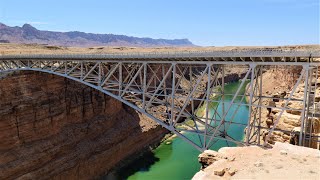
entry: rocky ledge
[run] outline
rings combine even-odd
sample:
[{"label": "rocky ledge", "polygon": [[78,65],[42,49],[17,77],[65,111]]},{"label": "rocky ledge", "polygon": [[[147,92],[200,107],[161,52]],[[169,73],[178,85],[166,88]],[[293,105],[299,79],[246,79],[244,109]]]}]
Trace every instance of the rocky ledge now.
[{"label": "rocky ledge", "polygon": [[296,146],[289,144],[276,142],[272,149],[264,149],[256,146],[244,147],[227,147],[221,148],[218,152],[210,150],[208,150],[199,155],[199,161],[202,165],[202,170],[195,174],[192,180],[222,179],[318,179],[320,176],[320,151],[318,150],[304,147]]}]

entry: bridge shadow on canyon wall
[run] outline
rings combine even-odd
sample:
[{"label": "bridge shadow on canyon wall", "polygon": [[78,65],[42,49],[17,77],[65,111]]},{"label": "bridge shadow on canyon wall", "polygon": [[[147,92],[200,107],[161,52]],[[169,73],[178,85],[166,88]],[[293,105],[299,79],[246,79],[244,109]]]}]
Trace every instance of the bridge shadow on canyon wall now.
[{"label": "bridge shadow on canyon wall", "polygon": [[132,175],[138,172],[146,172],[150,170],[151,166],[161,160],[157,157],[155,155],[151,150],[147,150],[142,154],[136,154],[135,158],[133,160],[129,160],[128,159],[129,163],[127,163],[123,166],[114,171],[107,175],[102,178],[104,180],[123,180],[127,179]]},{"label": "bridge shadow on canyon wall", "polygon": [[[98,178],[120,164],[125,164],[124,159],[131,158],[138,152],[140,152],[151,144],[158,143],[167,131],[159,126],[153,121],[145,117],[118,101],[96,90],[71,80],[61,77],[44,73],[27,71],[10,73],[0,79],[0,179],[30,178],[35,179],[60,178],[65,179],[89,179]],[[145,167],[146,171],[157,159],[151,152]]]}]

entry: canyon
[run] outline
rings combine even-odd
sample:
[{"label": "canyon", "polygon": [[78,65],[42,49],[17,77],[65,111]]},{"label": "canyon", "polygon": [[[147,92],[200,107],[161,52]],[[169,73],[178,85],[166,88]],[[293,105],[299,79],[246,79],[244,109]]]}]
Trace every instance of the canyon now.
[{"label": "canyon", "polygon": [[[149,151],[151,146],[157,145],[168,131],[163,128],[153,121],[118,101],[98,91],[77,82],[58,76],[45,73],[28,71],[2,73],[0,77],[0,153],[0,179],[31,179],[35,178],[66,179],[87,179],[98,178],[124,165],[129,161],[136,158],[144,151]],[[48,53],[81,53],[91,51],[101,51],[97,48],[74,48],[58,47],[54,48],[42,45],[0,44],[2,54],[18,54],[22,52],[27,54]],[[244,74],[229,70],[226,74],[226,81],[237,81]],[[123,48],[113,47],[101,49],[106,52],[112,51],[119,52],[134,50],[136,48]],[[141,49],[147,51],[159,49]],[[164,51],[168,48],[159,48]]]},{"label": "canyon", "polygon": [[[162,128],[153,121],[118,101],[96,90],[68,79],[54,75],[39,72],[23,71],[0,74],[0,81],[0,179],[32,179],[36,178],[51,179],[92,179],[98,178],[127,163],[127,159],[133,159],[143,152],[150,150],[150,146],[157,145],[168,131]],[[170,48],[106,47],[75,48],[58,46],[15,44],[0,44],[0,51],[2,55],[11,54],[92,54],[138,52],[152,52],[201,50],[200,48]],[[232,67],[226,69],[225,82],[239,81],[244,75],[244,69]],[[209,47],[202,50],[222,50],[251,49],[247,47],[229,47],[219,48]],[[271,90],[264,92],[272,95],[283,90],[278,88],[271,89],[275,86],[283,87],[270,82]],[[283,47],[284,50],[288,49],[301,50],[297,47]],[[189,87],[192,82],[184,81],[185,86]],[[278,77],[282,73],[276,74],[268,78]],[[306,46],[306,48],[312,49],[316,46]],[[284,139],[288,142],[287,137],[281,135]],[[205,84],[200,87],[205,89]]]},{"label": "canyon", "polygon": [[[45,73],[28,71],[2,73],[0,80],[0,140],[0,175],[1,179],[31,179],[35,178],[66,179],[87,179],[98,178],[127,163],[127,159],[134,159],[140,156],[142,152],[149,151],[151,146],[157,146],[168,131],[156,123],[115,99],[108,96],[99,91],[69,79]],[[228,72],[225,80],[230,82],[239,80],[244,74]]]},{"label": "canyon", "polygon": [[149,145],[159,143],[162,138],[167,131],[159,126],[153,121],[145,117],[118,101],[98,91],[68,79],[44,73],[34,72],[17,72],[8,74],[0,79],[0,140],[0,179],[31,179],[38,178],[45,179],[49,178],[54,179],[80,179],[97,178],[106,173],[134,153],[147,150]]}]

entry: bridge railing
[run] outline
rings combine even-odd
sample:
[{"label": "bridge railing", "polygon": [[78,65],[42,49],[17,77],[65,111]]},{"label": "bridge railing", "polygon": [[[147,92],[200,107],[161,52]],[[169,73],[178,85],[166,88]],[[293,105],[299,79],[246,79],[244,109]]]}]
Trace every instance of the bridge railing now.
[{"label": "bridge railing", "polygon": [[281,50],[248,50],[244,51],[234,50],[228,51],[175,51],[169,52],[171,51],[165,52],[141,52],[119,53],[97,54],[37,54],[29,55],[31,54],[25,55],[0,55],[0,59],[12,59],[16,58],[23,59],[139,59],[137,58],[144,59],[154,59],[177,58],[181,58],[214,57],[311,57],[320,58],[320,51],[302,51],[294,50],[296,51],[289,50],[291,51]]}]

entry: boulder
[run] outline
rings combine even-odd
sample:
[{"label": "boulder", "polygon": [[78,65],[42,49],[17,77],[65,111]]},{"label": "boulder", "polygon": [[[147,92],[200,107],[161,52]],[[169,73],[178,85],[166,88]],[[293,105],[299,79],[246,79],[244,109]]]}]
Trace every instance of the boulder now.
[{"label": "boulder", "polygon": [[268,119],[267,118],[266,123],[268,127],[269,129],[272,124],[273,126],[273,120],[272,119]]},{"label": "boulder", "polygon": [[226,172],[231,176],[233,176],[237,171],[237,169],[231,168],[229,168]]},{"label": "boulder", "polygon": [[206,167],[210,165],[216,161],[221,159],[221,157],[219,157],[219,153],[215,151],[211,150],[207,150],[205,151],[198,156],[198,160],[201,165],[202,165],[201,169],[205,169]]},{"label": "boulder", "polygon": [[284,114],[286,115],[282,115],[283,123],[296,127],[300,127],[300,116],[291,114]]},{"label": "boulder", "polygon": [[300,115],[302,113],[300,111],[296,110],[286,110],[286,112],[294,115]]},{"label": "boulder", "polygon": [[214,169],[214,175],[221,176],[223,176],[225,173],[225,168],[219,167],[221,168],[218,168]]}]

